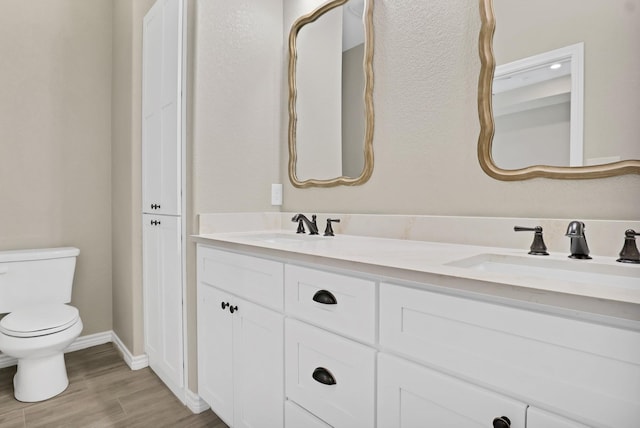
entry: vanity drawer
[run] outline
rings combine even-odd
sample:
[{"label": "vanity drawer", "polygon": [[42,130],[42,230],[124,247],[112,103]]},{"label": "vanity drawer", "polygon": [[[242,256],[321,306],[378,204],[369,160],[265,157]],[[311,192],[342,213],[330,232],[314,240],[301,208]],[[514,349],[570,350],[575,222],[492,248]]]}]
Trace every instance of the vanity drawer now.
[{"label": "vanity drawer", "polygon": [[285,389],[287,397],[330,425],[337,428],[343,428],[374,427],[375,367],[375,350],[352,341],[292,319],[286,319],[285,324]]},{"label": "vanity drawer", "polygon": [[284,308],[283,289],[283,267],[282,263],[255,257],[221,251],[206,246],[198,245],[197,254],[197,268],[198,282],[204,283],[229,292],[253,302],[282,312]]},{"label": "vanity drawer", "polygon": [[291,265],[285,265],[285,307],[288,314],[317,325],[369,343],[375,343],[376,337],[376,285],[374,281]]},{"label": "vanity drawer", "polygon": [[303,409],[289,400],[285,400],[285,428],[332,428],[332,427],[307,411]]},{"label": "vanity drawer", "polygon": [[640,421],[640,332],[493,302],[481,301],[397,285],[382,283],[380,287],[380,344],[387,350],[427,364],[442,371],[489,386],[505,393],[523,396],[548,408],[562,409],[563,415],[573,419],[592,421],[594,426],[631,427],[631,421]]},{"label": "vanity drawer", "polygon": [[378,357],[378,394],[377,419],[378,427],[396,427],[400,428],[419,427],[490,427],[494,418],[504,416],[510,419],[510,428],[524,428],[527,404],[492,392],[400,358],[380,353]]}]

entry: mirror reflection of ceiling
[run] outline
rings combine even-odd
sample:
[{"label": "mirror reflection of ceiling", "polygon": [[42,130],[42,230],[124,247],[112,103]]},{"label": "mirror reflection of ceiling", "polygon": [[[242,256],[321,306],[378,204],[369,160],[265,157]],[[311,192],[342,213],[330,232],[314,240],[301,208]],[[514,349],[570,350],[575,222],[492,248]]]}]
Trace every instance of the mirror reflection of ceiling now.
[{"label": "mirror reflection of ceiling", "polygon": [[[593,165],[640,159],[640,56],[640,0],[493,0],[496,26],[493,45],[497,68],[505,64],[581,42],[584,42],[584,81],[583,146],[582,161],[576,165]],[[516,169],[536,165],[569,166],[570,103],[559,101],[544,107],[536,106],[527,111],[522,110],[509,113],[494,97],[494,113],[496,125],[492,155],[497,166],[506,169]],[[552,72],[570,69],[563,64],[560,70],[552,70],[548,67],[540,68],[529,74],[494,81],[493,93],[496,97],[514,87],[522,87],[536,80],[543,81]],[[562,158],[544,161],[533,155],[554,147],[564,154]],[[511,152],[506,157],[502,147]]]},{"label": "mirror reflection of ceiling", "polygon": [[363,22],[364,6],[364,0],[351,0],[345,4],[346,9],[343,15],[343,36],[342,52],[346,51],[365,42],[365,35]]}]

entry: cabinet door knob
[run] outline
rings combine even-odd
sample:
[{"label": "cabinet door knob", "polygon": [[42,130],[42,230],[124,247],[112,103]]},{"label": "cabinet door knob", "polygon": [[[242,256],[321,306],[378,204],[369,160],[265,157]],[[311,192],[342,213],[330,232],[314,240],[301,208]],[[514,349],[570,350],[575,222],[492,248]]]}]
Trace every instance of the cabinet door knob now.
[{"label": "cabinet door knob", "polygon": [[221,302],[221,309],[223,310],[230,305],[229,302]]},{"label": "cabinet door knob", "polygon": [[329,305],[333,305],[337,304],[337,300],[334,295],[330,292],[326,290],[320,290],[315,293],[313,297],[313,301],[323,304]]},{"label": "cabinet door knob", "polygon": [[335,385],[336,381],[333,375],[326,369],[322,367],[317,367],[314,371],[312,375],[313,379],[320,383],[327,385]]},{"label": "cabinet door knob", "polygon": [[505,416],[500,416],[502,417],[498,417],[494,418],[493,423],[493,428],[510,428],[511,426],[511,422],[509,418]]},{"label": "cabinet door knob", "polygon": [[231,306],[230,305],[229,310],[232,314],[237,311],[238,311],[238,307],[237,305],[235,306]]}]

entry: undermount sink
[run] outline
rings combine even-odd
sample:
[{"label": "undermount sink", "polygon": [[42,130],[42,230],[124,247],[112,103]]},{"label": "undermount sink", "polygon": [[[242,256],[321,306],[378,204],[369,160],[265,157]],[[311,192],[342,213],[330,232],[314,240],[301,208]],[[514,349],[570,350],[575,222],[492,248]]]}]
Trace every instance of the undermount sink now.
[{"label": "undermount sink", "polygon": [[278,233],[260,233],[262,234],[248,235],[242,237],[245,239],[264,242],[271,243],[285,243],[306,242],[327,239],[319,235],[298,234]]},{"label": "undermount sink", "polygon": [[508,255],[490,254],[482,254],[475,256],[449,263],[447,265],[485,272],[530,277],[551,280],[567,281],[577,283],[616,286],[631,289],[640,290],[640,268],[635,266],[600,264],[589,261],[568,259],[564,260],[550,259],[534,256],[524,257]]}]

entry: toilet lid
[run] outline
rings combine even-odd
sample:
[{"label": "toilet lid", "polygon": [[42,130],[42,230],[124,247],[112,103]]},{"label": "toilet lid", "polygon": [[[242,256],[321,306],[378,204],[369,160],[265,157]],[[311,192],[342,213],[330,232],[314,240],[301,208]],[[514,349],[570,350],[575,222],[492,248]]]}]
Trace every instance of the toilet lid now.
[{"label": "toilet lid", "polygon": [[0,331],[8,336],[21,337],[31,337],[49,335],[66,329],[77,322],[79,318],[79,313],[77,308],[63,304],[45,304],[26,307],[15,311],[5,316],[0,322]]}]

